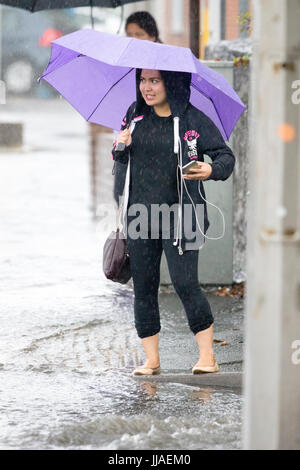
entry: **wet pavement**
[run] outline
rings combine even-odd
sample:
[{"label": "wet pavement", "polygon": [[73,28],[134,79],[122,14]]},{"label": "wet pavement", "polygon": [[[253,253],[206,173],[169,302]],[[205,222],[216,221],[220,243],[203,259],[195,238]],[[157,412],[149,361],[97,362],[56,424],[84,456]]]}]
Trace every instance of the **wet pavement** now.
[{"label": "wet pavement", "polygon": [[[197,348],[178,297],[168,288],[162,287],[160,295],[161,323],[160,348],[163,373],[160,380],[135,379],[131,375],[132,368],[143,362],[143,352],[133,325],[133,293],[131,285],[123,286],[107,281],[102,272],[101,258],[103,242],[108,234],[102,223],[92,217],[90,206],[88,125],[63,99],[46,101],[14,100],[1,107],[1,120],[24,121],[25,141],[22,150],[0,150],[0,213],[2,224],[0,235],[1,256],[0,291],[1,295],[0,316],[1,325],[0,336],[0,448],[72,449],[235,449],[241,447],[242,398],[240,389],[242,365],[243,329],[243,299],[217,296],[212,292],[215,288],[204,286],[215,318],[215,354],[225,379],[216,383],[209,377],[205,382],[191,375],[191,369],[198,357]],[[103,191],[108,202],[112,162],[109,155],[103,165],[106,180]]]}]

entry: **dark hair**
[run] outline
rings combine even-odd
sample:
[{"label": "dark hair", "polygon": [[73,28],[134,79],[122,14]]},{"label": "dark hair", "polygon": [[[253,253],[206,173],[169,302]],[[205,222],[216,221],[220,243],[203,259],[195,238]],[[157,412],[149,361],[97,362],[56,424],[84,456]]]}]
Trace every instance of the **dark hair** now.
[{"label": "dark hair", "polygon": [[[167,97],[173,117],[183,115],[189,103],[190,99],[191,89],[190,90],[192,74],[190,72],[168,71],[160,70],[161,75],[164,82]],[[142,70],[137,68],[136,71],[136,84],[137,96],[135,112],[135,117],[149,112],[150,106],[147,105],[142,95],[139,87]]]},{"label": "dark hair", "polygon": [[159,37],[159,33],[157,25],[155,20],[151,14],[146,11],[139,11],[132,14],[128,17],[126,21],[125,30],[126,30],[128,25],[133,23],[136,24],[142,29],[150,36],[155,38],[155,42],[162,42]]}]

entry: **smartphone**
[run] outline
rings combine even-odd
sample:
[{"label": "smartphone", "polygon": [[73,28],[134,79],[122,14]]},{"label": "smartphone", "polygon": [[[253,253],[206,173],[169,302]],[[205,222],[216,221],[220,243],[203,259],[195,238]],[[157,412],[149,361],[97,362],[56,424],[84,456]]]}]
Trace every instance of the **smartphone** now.
[{"label": "smartphone", "polygon": [[198,167],[197,162],[195,159],[194,161],[192,161],[182,167],[182,173],[184,174],[188,174],[191,168],[196,168]]}]

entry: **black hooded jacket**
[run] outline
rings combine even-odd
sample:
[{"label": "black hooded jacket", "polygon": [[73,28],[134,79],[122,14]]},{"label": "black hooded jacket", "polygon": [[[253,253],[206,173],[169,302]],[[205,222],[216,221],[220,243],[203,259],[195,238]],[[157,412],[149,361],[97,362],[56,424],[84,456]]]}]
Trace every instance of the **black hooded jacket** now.
[{"label": "black hooded jacket", "polygon": [[[230,148],[226,145],[220,132],[213,122],[202,112],[196,108],[189,102],[190,92],[191,74],[186,72],[177,72],[161,71],[171,112],[171,120],[177,117],[179,118],[179,136],[181,144],[180,161],[182,166],[194,160],[204,161],[203,154],[208,155],[212,160],[212,173],[207,180],[225,180],[232,174],[235,163],[235,158]],[[155,114],[153,109],[146,104],[139,89],[141,70],[137,69],[136,75],[137,87],[137,101],[130,106],[122,123],[122,130],[126,128],[132,120],[136,121],[135,129],[132,134],[133,143],[122,152],[116,152],[113,148],[112,157],[119,162],[127,164],[129,155],[132,161],[138,149],[134,149],[134,137],[135,133],[144,120],[148,120]],[[181,179],[181,172],[177,169],[180,181],[180,186],[178,195],[182,210],[182,220],[180,224],[184,225],[184,209],[188,204],[191,208],[191,197],[195,206],[203,207],[202,214],[202,232],[205,234],[209,226],[206,204],[201,195],[206,198],[202,181]],[[182,249],[194,249],[198,248],[187,248],[187,244],[192,240],[181,228],[179,253],[182,254]],[[194,232],[198,230],[194,210],[192,216],[192,228]],[[176,160],[174,164],[170,166],[172,173],[177,165],[177,157],[172,150],[171,158]],[[168,124],[171,133],[170,138],[174,142],[173,125]],[[166,186],[171,192],[175,186],[170,181]],[[148,181],[149,186],[154,182]],[[156,170],[159,171],[159,162]],[[142,147],[139,152],[144,152]],[[200,182],[200,194],[198,188]],[[131,155],[133,148],[135,152]],[[147,141],[147,134],[144,139]]]}]

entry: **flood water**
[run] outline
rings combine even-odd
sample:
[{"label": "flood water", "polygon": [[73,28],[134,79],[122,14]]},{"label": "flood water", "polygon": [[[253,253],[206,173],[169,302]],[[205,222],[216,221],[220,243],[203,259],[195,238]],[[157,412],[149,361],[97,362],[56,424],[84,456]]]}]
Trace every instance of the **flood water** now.
[{"label": "flood water", "polygon": [[19,102],[6,105],[2,117],[25,122],[25,145],[22,152],[0,152],[0,215],[1,221],[0,244],[0,297],[0,449],[237,449],[241,447],[241,419],[242,397],[237,392],[176,384],[139,381],[131,377],[132,367],[143,362],[143,353],[133,325],[132,301],[133,295],[131,286],[120,286],[104,279],[101,265],[101,244],[106,234],[102,234],[89,209],[90,204],[87,125],[73,109],[60,101],[48,104]]}]

